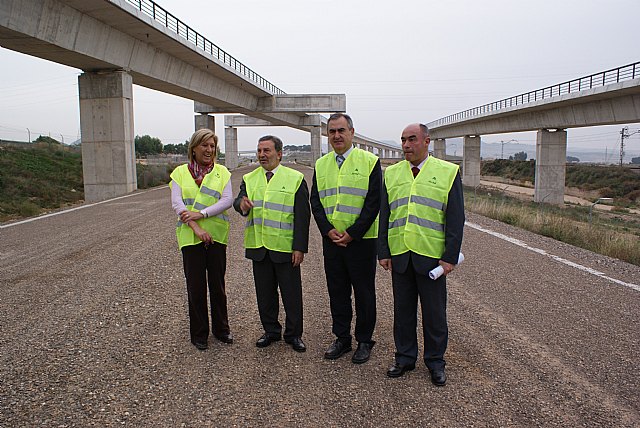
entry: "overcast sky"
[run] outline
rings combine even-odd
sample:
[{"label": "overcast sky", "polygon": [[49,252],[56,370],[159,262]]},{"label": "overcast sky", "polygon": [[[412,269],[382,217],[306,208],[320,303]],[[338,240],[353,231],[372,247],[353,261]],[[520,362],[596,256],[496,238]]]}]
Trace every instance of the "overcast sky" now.
[{"label": "overcast sky", "polygon": [[[157,3],[287,93],[346,93],[348,113],[353,117],[356,131],[373,139],[398,141],[404,125],[414,122],[427,122],[472,107],[597,72],[640,61],[640,0],[505,1],[348,0],[236,0],[232,1],[182,0],[158,0]],[[69,143],[80,136],[77,77],[81,71],[0,48],[0,139],[26,140],[44,134]],[[157,136],[166,144],[186,141],[194,130],[193,102],[136,86],[134,90],[135,134]],[[569,130],[569,149],[584,148],[618,150],[621,126]],[[286,144],[309,144],[309,134],[284,128],[240,129],[239,150],[252,150],[259,136],[270,133],[281,136]],[[535,133],[483,136],[483,143],[514,139],[526,144],[535,144]],[[629,153],[640,151],[640,133],[626,140]],[[223,117],[217,117],[216,132],[223,137]],[[640,129],[640,124],[629,124],[630,132]]]}]

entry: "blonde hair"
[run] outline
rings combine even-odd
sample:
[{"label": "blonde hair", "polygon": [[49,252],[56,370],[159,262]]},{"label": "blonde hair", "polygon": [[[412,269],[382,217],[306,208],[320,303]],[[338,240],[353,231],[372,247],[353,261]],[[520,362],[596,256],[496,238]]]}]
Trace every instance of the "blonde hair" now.
[{"label": "blonde hair", "polygon": [[193,150],[204,142],[213,137],[215,145],[214,158],[215,159],[217,155],[218,142],[218,138],[212,130],[205,128],[196,130],[192,136],[191,136],[187,151],[188,158],[190,162],[194,162],[194,157]]}]

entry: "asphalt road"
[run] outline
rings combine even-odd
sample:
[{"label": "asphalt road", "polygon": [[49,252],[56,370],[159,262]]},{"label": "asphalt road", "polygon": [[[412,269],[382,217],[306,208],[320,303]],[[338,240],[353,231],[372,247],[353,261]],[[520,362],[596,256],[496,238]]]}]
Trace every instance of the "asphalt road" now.
[{"label": "asphalt road", "polygon": [[[0,427],[141,426],[165,427],[196,426],[518,426],[583,426],[638,427],[640,418],[640,268],[533,234],[469,213],[463,246],[466,261],[448,278],[450,343],[447,355],[448,384],[443,388],[434,388],[424,365],[396,380],[384,375],[393,358],[391,275],[379,268],[377,279],[378,305],[377,343],[368,364],[352,365],[350,355],[331,362],[321,356],[332,340],[330,318],[319,232],[312,221],[311,248],[302,265],[307,353],[296,353],[282,341],[260,350],[253,343],[261,335],[250,262],[242,256],[242,218],[233,211],[227,267],[227,284],[231,327],[236,339],[232,346],[212,340],[206,352],[197,351],[189,342],[184,276],[174,234],[175,216],[170,208],[168,188],[164,187],[30,221],[0,226]],[[244,169],[233,174],[234,192],[238,187]],[[310,183],[312,169],[301,167]]]}]

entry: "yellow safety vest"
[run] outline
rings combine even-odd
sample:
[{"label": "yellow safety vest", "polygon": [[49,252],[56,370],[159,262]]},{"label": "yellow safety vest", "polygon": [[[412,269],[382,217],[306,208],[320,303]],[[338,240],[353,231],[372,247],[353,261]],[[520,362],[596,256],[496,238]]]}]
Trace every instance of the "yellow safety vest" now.
[{"label": "yellow safety vest", "polygon": [[395,256],[406,252],[410,250],[421,255],[438,259],[442,256],[445,248],[445,218],[448,195],[459,169],[458,165],[429,156],[416,178],[412,175],[410,163],[406,160],[385,168],[384,181],[387,189],[390,212],[388,230],[388,242],[391,254]]},{"label": "yellow safety vest", "polygon": [[[369,177],[378,160],[377,156],[367,151],[354,147],[342,164],[341,168],[338,168],[334,152],[329,153],[318,159],[315,166],[317,186],[320,200],[329,221],[339,232],[343,232],[348,228],[353,225],[360,215],[369,186]],[[376,238],[378,234],[378,216],[363,237],[365,239]]]},{"label": "yellow safety vest", "polygon": [[270,250],[290,253],[293,251],[294,213],[295,195],[303,180],[303,174],[290,168],[280,165],[268,183],[266,179],[266,172],[261,166],[243,177],[246,186],[247,196],[253,203],[253,207],[250,211],[247,219],[244,236],[244,247],[252,249],[264,247]]},{"label": "yellow safety vest", "polygon": [[[216,203],[221,197],[223,191],[230,179],[231,174],[225,167],[216,163],[213,169],[203,179],[199,188],[188,169],[188,165],[184,164],[174,169],[170,176],[172,180],[170,188],[174,180],[181,188],[183,202],[188,210],[198,212]],[[203,229],[208,232],[214,241],[223,244],[227,245],[230,225],[227,210],[217,215],[197,220],[198,225]],[[189,245],[196,245],[202,242],[187,224],[178,221],[176,228],[176,234],[179,248]]]}]

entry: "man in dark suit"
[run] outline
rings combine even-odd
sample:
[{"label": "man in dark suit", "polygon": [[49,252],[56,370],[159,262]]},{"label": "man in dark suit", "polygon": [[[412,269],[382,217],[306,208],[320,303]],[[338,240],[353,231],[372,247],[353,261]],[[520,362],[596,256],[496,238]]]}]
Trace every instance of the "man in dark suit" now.
[{"label": "man in dark suit", "polygon": [[[462,241],[465,218],[462,187],[458,166],[428,155],[429,135],[427,126],[420,124],[411,124],[404,129],[401,139],[405,160],[387,168],[385,172],[380,213],[380,233],[378,255],[380,265],[386,270],[391,270],[394,299],[394,337],[396,348],[394,363],[387,372],[388,377],[400,377],[407,371],[414,370],[418,352],[416,328],[417,324],[417,302],[419,297],[422,311],[424,343],[424,361],[430,372],[432,383],[440,387],[446,383],[445,363],[444,356],[448,340],[448,331],[446,315],[446,275],[452,271],[458,261]],[[445,273],[436,280],[429,279],[428,272],[441,265]]]},{"label": "man in dark suit", "polygon": [[279,286],[286,315],[284,337],[286,343],[290,344],[295,351],[304,352],[307,348],[302,340],[303,324],[303,309],[300,265],[308,248],[308,239],[310,216],[308,188],[302,173],[280,164],[282,156],[282,141],[277,137],[268,135],[259,139],[257,153],[260,167],[244,176],[239,193],[233,204],[235,210],[248,218],[244,236],[245,256],[253,261],[253,268],[258,308],[264,333],[256,342],[256,347],[265,347],[276,341],[281,340],[282,327],[278,319],[279,306],[278,291]]},{"label": "man in dark suit", "polygon": [[328,140],[334,150],[316,161],[310,200],[313,214],[323,238],[324,264],[333,323],[332,331],[336,338],[324,355],[326,359],[335,359],[352,350],[352,337],[351,332],[352,310],[351,295],[353,290],[356,311],[355,336],[358,346],[352,357],[352,362],[358,364],[368,361],[375,342],[372,338],[376,320],[376,298],[375,289],[377,218],[380,203],[381,173],[380,160],[371,153],[352,146],[355,132],[351,118],[345,114],[337,113],[329,117],[327,125]]}]

